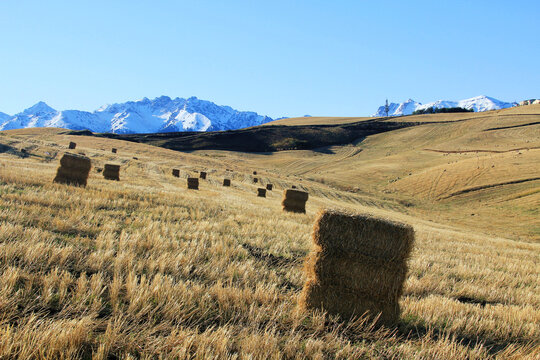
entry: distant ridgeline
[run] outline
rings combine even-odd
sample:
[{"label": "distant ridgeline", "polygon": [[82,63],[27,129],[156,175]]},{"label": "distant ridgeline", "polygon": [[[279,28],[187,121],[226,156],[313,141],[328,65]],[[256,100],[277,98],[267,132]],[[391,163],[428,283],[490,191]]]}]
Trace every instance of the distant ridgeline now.
[{"label": "distant ridgeline", "polygon": [[468,109],[460,107],[439,108],[433,107],[428,107],[430,108],[416,110],[411,114],[415,115],[424,114],[446,113],[453,113],[470,112],[474,112],[474,108]]}]

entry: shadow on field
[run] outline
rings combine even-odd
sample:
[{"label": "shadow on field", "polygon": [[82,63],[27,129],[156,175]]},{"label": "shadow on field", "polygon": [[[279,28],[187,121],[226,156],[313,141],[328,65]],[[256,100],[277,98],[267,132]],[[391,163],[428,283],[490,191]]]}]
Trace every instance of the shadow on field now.
[{"label": "shadow on field", "polygon": [[459,333],[459,331],[449,331],[444,329],[444,327],[431,324],[425,324],[422,319],[404,319],[402,318],[396,329],[396,336],[400,337],[404,340],[420,341],[427,336],[435,341],[447,338],[454,338],[456,342],[470,349],[474,349],[482,345],[490,355],[496,355],[512,344],[516,345],[527,346],[532,344],[528,341],[516,339],[514,341],[506,340],[487,339],[479,337],[472,337]]}]

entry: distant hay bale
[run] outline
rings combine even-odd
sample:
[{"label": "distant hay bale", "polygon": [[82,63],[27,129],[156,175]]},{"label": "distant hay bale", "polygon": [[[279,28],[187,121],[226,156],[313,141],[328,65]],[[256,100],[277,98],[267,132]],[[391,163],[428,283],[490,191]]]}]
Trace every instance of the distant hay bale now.
[{"label": "distant hay bale", "polygon": [[329,314],[339,315],[345,319],[365,314],[372,319],[378,317],[377,324],[389,326],[395,325],[399,319],[400,310],[399,303],[407,273],[407,263],[414,241],[414,229],[408,225],[366,215],[359,215],[331,210],[323,210],[315,222],[312,240],[315,246],[304,264],[307,280],[299,299],[299,306],[305,309],[325,309]]},{"label": "distant hay bale", "polygon": [[192,189],[197,190],[199,189],[199,178],[193,177],[188,177],[187,180],[187,185],[188,189]]},{"label": "distant hay bale", "polygon": [[273,185],[271,184],[267,184],[266,187],[267,190],[272,191],[273,189]]},{"label": "distant hay bale", "polygon": [[266,189],[264,188],[259,188],[257,190],[258,192],[257,196],[260,197],[266,197]]},{"label": "distant hay bale", "polygon": [[224,179],[223,182],[223,186],[227,187],[231,186],[231,180],[229,179]]},{"label": "distant hay bale", "polygon": [[117,149],[116,148],[112,148],[112,153],[117,153]]},{"label": "distant hay bale", "polygon": [[282,203],[283,209],[284,211],[300,213],[306,213],[305,205],[310,195],[307,192],[298,190],[290,189],[284,190],[284,197]]},{"label": "distant hay bale", "polygon": [[179,169],[172,169],[172,176],[177,177],[181,176],[180,175],[180,173]]},{"label": "distant hay bale", "polygon": [[258,183],[258,180],[260,179],[256,178],[253,178],[253,183]]},{"label": "distant hay bale", "polygon": [[203,171],[201,171],[200,174],[200,178],[202,179],[206,179],[207,175],[207,173]]},{"label": "distant hay bale", "polygon": [[76,147],[76,143],[74,142],[70,142],[68,148],[71,149],[75,149]]},{"label": "distant hay bale", "polygon": [[70,153],[65,153],[60,161],[60,166],[57,170],[57,173],[53,181],[53,182],[86,187],[88,177],[91,167],[91,161],[88,157]]},{"label": "distant hay bale", "polygon": [[118,181],[120,180],[119,175],[120,169],[120,165],[112,164],[105,164],[104,168],[103,173],[104,178],[108,180],[113,180]]}]

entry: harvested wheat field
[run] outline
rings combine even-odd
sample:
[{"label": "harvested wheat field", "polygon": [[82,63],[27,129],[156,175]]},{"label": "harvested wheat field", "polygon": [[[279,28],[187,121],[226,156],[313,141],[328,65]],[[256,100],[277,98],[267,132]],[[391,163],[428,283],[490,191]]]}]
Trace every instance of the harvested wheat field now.
[{"label": "harvested wheat field", "polygon": [[[285,358],[344,359],[538,359],[540,355],[540,232],[539,216],[540,184],[540,105],[530,105],[522,115],[512,109],[476,114],[447,114],[415,116],[426,124],[369,136],[352,143],[323,149],[290,151],[262,154],[204,150],[184,153],[122,140],[68,135],[62,129],[26,129],[0,132],[0,358],[127,359],[182,358],[277,359]],[[317,310],[304,309],[296,305],[306,279],[302,265],[312,246],[311,236],[318,211],[326,206],[398,221],[414,227],[415,239],[399,304],[401,311],[396,326],[376,328],[370,319],[362,317],[349,320]],[[66,145],[73,140],[98,169],[111,162],[121,165],[122,181],[107,181],[96,171],[90,171],[86,188],[52,183]],[[294,185],[309,195],[305,214],[282,211],[280,195],[264,198],[254,196],[258,187],[252,180],[253,168],[265,169],[259,180],[281,192]],[[199,191],[188,190],[185,183],[170,175],[173,167],[188,175],[212,168]],[[224,176],[234,181],[235,187],[222,187]],[[28,149],[23,158],[19,148]]]}]

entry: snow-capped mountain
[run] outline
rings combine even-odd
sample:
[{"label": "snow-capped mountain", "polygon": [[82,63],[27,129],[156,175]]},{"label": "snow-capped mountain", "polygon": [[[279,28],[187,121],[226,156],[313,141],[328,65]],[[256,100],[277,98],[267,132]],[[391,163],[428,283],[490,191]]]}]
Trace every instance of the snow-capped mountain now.
[{"label": "snow-capped mountain", "polygon": [[43,102],[38,103],[22,112],[12,116],[0,112],[0,130],[36,127],[57,127],[78,130],[86,129],[95,132],[130,133],[145,133],[187,131],[212,131],[237,129],[259,125],[271,121],[270,117],[258,115],[254,112],[239,111],[227,106],[220,106],[208,101],[202,100],[192,97],[187,99],[179,98],[172,99],[166,96],[162,96],[152,100],[145,98],[138,101],[132,101],[104,106],[93,112],[73,110],[56,111]]},{"label": "snow-capped mountain", "polygon": [[[517,103],[504,102],[484,95],[458,101],[452,101],[440,100],[426,104],[422,104],[411,99],[399,104],[395,103],[389,103],[389,116],[396,116],[409,115],[418,110],[422,110],[433,107],[436,108],[440,108],[461,107],[467,109],[472,109],[476,112],[482,112],[484,111],[501,109],[516,106]],[[385,116],[385,105],[379,107],[377,111],[373,116],[378,117]]]}]

